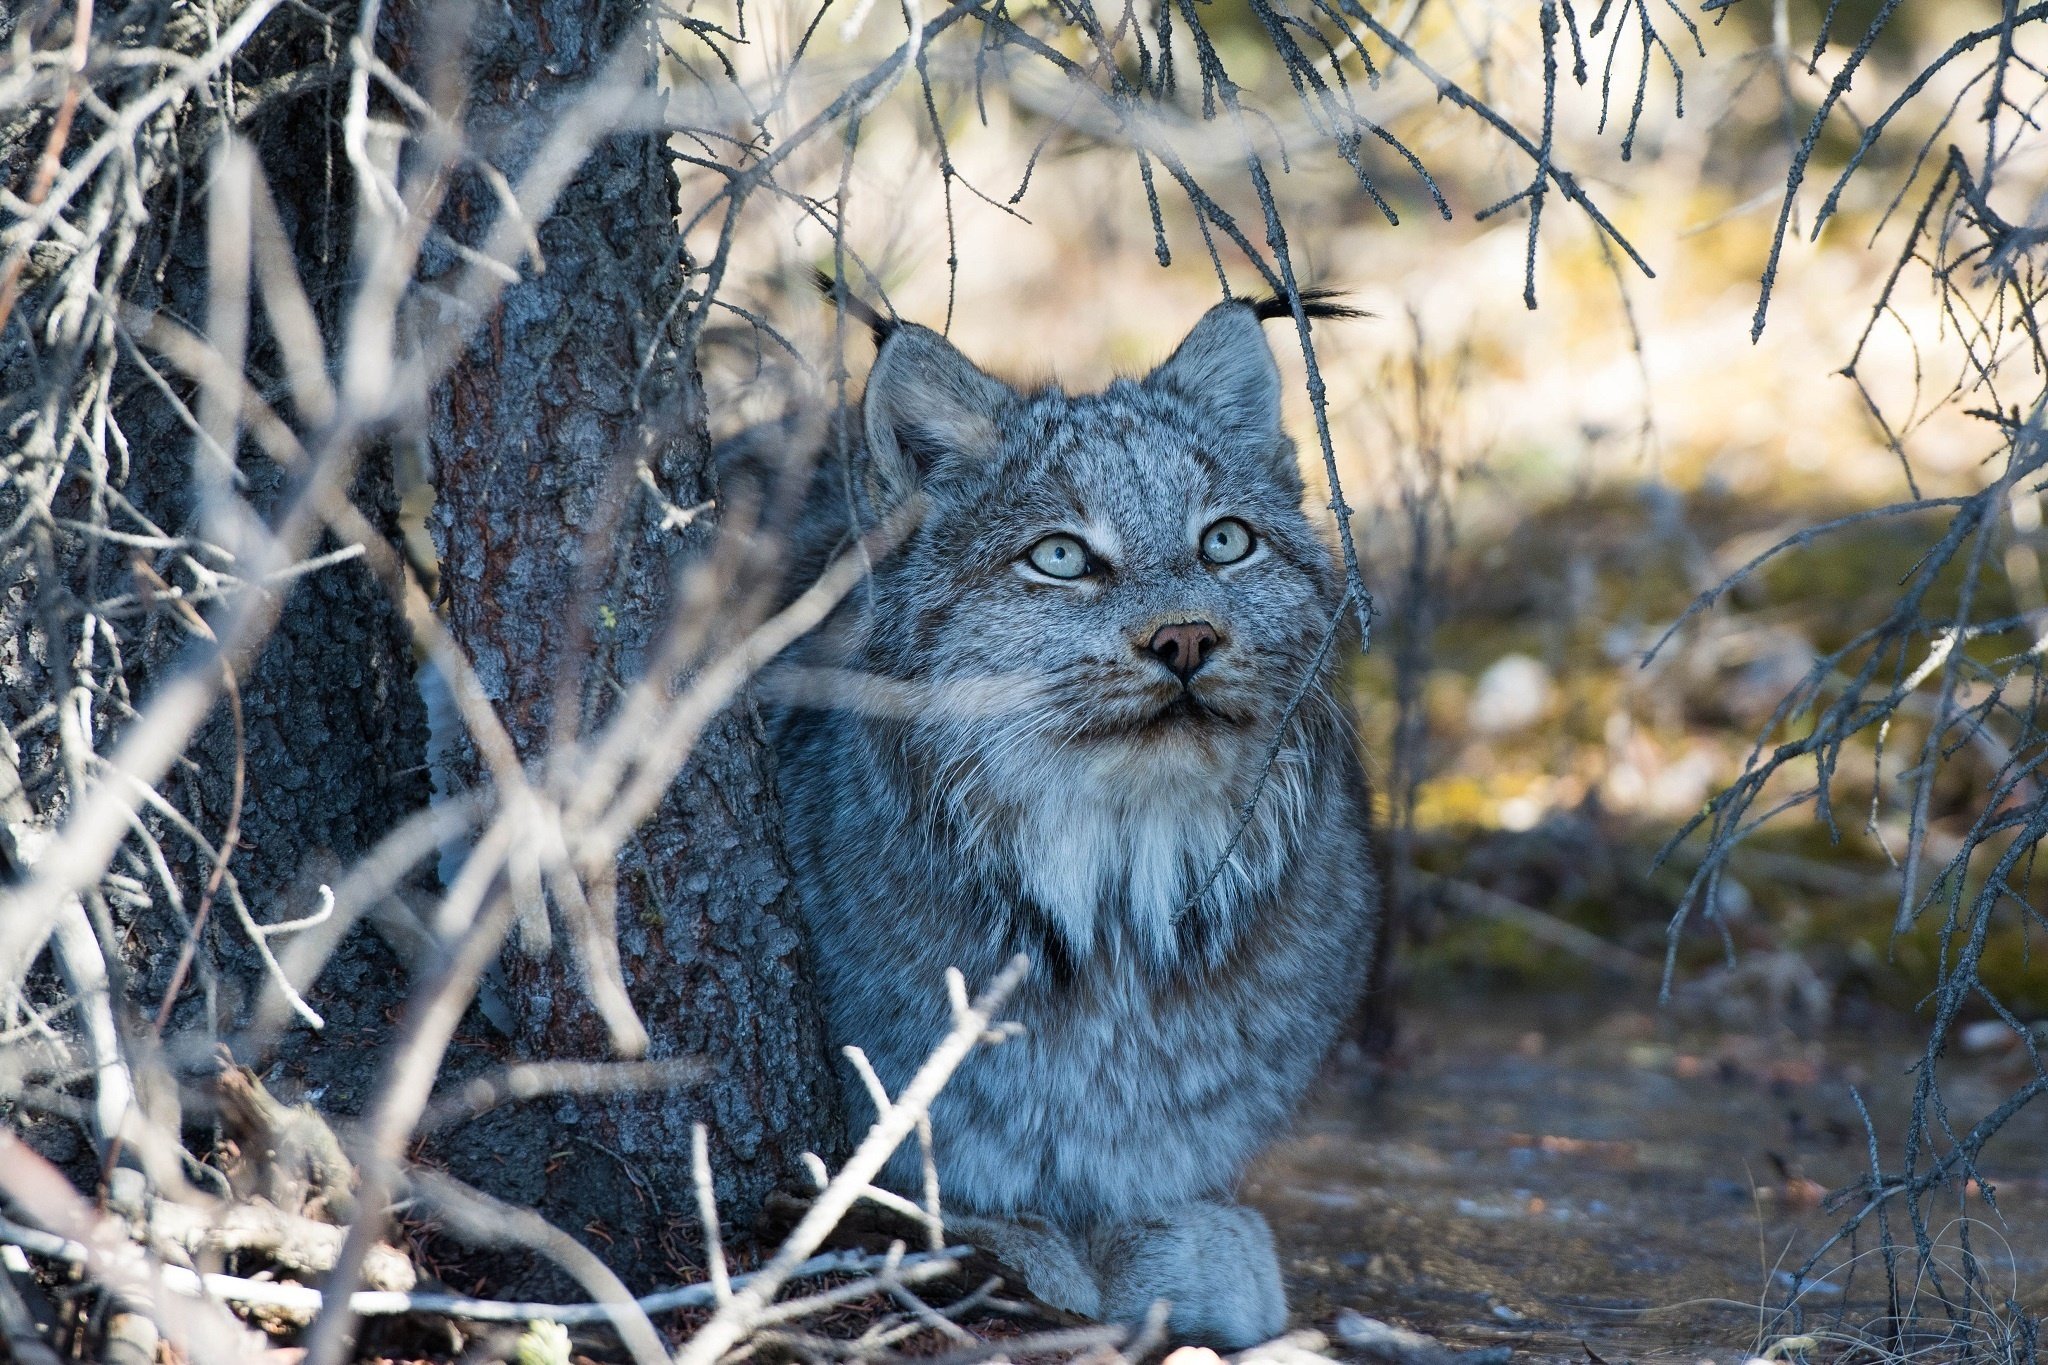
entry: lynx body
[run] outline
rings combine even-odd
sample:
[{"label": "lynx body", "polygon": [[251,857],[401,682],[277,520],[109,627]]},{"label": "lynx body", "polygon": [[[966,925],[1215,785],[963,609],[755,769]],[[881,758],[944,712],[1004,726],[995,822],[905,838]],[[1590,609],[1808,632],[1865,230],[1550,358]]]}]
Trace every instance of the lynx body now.
[{"label": "lynx body", "polygon": [[[1133,1318],[1164,1297],[1179,1335],[1241,1346],[1278,1333],[1286,1310],[1270,1233],[1257,1214],[1230,1201],[1245,1166],[1289,1119],[1356,999],[1375,929],[1378,892],[1367,846],[1367,799],[1348,716],[1328,677],[1339,580],[1302,510],[1303,487],[1279,419],[1280,377],[1251,307],[1229,303],[1212,310],[1159,370],[1092,395],[1018,391],[982,373],[934,332],[905,326],[885,338],[863,401],[864,461],[819,473],[800,536],[813,564],[917,498],[916,524],[799,655],[800,699],[773,717],[789,844],[836,1042],[861,1046],[892,1091],[904,1083],[950,1023],[941,974],[952,965],[979,983],[1021,951],[1036,965],[1006,1011],[1024,1033],[969,1060],[932,1109],[938,1170],[955,1229],[999,1255],[1047,1302],[1095,1317]],[[918,1153],[907,1146],[884,1175],[901,1189],[920,1188]]]}]

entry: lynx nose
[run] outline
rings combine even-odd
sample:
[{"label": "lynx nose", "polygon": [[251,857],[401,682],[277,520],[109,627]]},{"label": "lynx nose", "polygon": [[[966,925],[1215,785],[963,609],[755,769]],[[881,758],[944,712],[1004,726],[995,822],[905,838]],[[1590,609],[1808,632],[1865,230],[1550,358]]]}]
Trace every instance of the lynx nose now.
[{"label": "lynx nose", "polygon": [[1166,625],[1158,629],[1144,647],[1144,651],[1164,664],[1184,682],[1200,669],[1219,644],[1220,636],[1208,622],[1186,622]]}]

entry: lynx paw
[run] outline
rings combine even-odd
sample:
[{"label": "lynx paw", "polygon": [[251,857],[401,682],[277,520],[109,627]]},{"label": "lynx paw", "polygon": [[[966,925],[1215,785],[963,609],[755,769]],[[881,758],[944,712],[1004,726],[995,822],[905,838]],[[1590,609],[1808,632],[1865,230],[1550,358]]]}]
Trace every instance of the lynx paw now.
[{"label": "lynx paw", "polygon": [[1088,1252],[1101,1286],[1101,1316],[1110,1320],[1136,1321],[1160,1298],[1172,1302],[1167,1326],[1176,1338],[1239,1350],[1277,1337],[1286,1327],[1286,1302],[1270,1228],[1258,1213],[1241,1205],[1194,1202],[1157,1219],[1096,1228],[1088,1236]]},{"label": "lynx paw", "polygon": [[1100,1290],[1079,1247],[1067,1235],[1043,1220],[1027,1214],[1010,1219],[950,1215],[945,1222],[949,1239],[964,1241],[988,1253],[1022,1280],[1022,1287],[1047,1306],[1092,1319],[1104,1315]]}]

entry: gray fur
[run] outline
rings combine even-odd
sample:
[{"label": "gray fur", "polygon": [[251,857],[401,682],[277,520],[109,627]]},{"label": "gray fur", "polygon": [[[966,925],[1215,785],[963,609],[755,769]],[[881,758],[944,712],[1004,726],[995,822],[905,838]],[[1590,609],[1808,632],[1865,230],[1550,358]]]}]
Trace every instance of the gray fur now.
[{"label": "gray fur", "polygon": [[[954,965],[978,983],[1022,950],[1037,966],[1008,1009],[1024,1035],[969,1060],[932,1110],[944,1196],[1047,1299],[1127,1318],[1168,1297],[1178,1334],[1242,1346],[1277,1332],[1286,1311],[1269,1230],[1230,1199],[1248,1162],[1287,1122],[1357,998],[1379,899],[1367,845],[1368,801],[1348,716],[1327,675],[1313,681],[1242,837],[1204,896],[1194,897],[1227,844],[1287,705],[1335,614],[1338,580],[1305,516],[1293,447],[1279,427],[1280,378],[1251,308],[1229,303],[1212,310],[1159,370],[1092,395],[1018,391],[983,374],[934,332],[906,326],[886,339],[864,398],[865,476],[850,478],[828,458],[807,506],[797,559],[813,565],[913,494],[924,501],[914,530],[796,658],[774,726],[788,838],[837,1042],[862,1046],[891,1090],[902,1085],[949,1023],[941,972]],[[1208,621],[1223,641],[1192,681],[1193,709],[1172,672],[1139,648],[1161,624]],[[1108,565],[1087,580],[1055,582],[1027,567],[1030,547],[1052,532],[1081,537]],[[1226,515],[1248,523],[1258,540],[1248,558],[1219,568],[1197,554],[1203,529]],[[921,1186],[916,1151],[905,1149],[884,1176],[906,1192]]]}]

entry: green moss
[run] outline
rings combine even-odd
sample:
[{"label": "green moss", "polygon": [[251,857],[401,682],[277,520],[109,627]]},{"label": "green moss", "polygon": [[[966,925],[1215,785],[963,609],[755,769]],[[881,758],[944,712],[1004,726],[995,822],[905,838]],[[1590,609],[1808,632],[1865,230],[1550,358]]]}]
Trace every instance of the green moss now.
[{"label": "green moss", "polygon": [[[1735,678],[1745,659],[1708,652],[1645,689],[1641,675],[1609,654],[1607,633],[1619,624],[1637,632],[1676,618],[1695,597],[1699,552],[1752,554],[1785,527],[1822,522],[1844,510],[1690,497],[1684,519],[1697,548],[1651,533],[1654,507],[1634,489],[1611,489],[1526,510],[1510,531],[1460,545],[1422,704],[1434,745],[1416,813],[1420,865],[1442,876],[1466,879],[1651,957],[1662,956],[1666,925],[1698,864],[1698,837],[1663,867],[1651,868],[1671,821],[1592,805],[1577,819],[1598,825],[1594,845],[1572,845],[1540,830],[1521,837],[1504,830],[1536,801],[1549,820],[1577,809],[1609,768],[1612,717],[1626,715],[1637,764],[1674,763],[1707,747],[1726,782],[1740,770],[1762,716],[1728,711],[1722,684]],[[1941,908],[1894,942],[1897,875],[1862,825],[1873,794],[1874,729],[1846,743],[1833,782],[1839,838],[1807,808],[1784,812],[1736,850],[1728,871],[1747,893],[1750,912],[1731,928],[1739,950],[1795,949],[1841,990],[1905,1012],[1921,1009],[1938,976]],[[1771,630],[1829,651],[1883,619],[1949,521],[1940,513],[1871,522],[1828,535],[1780,557],[1713,607],[1716,628]],[[1429,936],[1407,956],[1405,968],[1418,983],[1541,990],[1585,987],[1594,978],[1587,964],[1506,924],[1424,910]],[[1510,735],[1475,735],[1466,729],[1466,712],[1478,674],[1510,652],[1527,653],[1549,664],[1558,694],[1544,722]],[[1979,970],[1988,989],[2024,1017],[2048,1015],[2048,969],[2010,906],[1992,929]],[[1984,756],[1966,747],[1941,761],[1930,808],[1937,834],[1954,839],[1982,810],[1989,773]],[[1384,762],[1394,721],[1392,629],[1349,676],[1364,710],[1367,753]],[[1893,721],[1882,780],[1883,818],[1898,820],[1910,795],[1898,782],[1925,742],[1925,719],[1908,713]],[[1967,544],[1929,585],[1921,611],[1935,620],[1958,609],[1969,557]],[[1995,555],[1972,593],[1971,618],[1986,620],[2015,610]],[[1719,933],[1696,921],[1680,944],[1681,978],[1714,965],[1723,953]],[[1787,766],[1752,806],[1752,818],[1814,781],[1810,759]],[[2011,655],[2015,636],[1971,640],[1964,655],[1983,664]],[[1783,723],[1770,745],[1811,733],[1812,708]],[[1925,638],[1908,645],[1907,668],[1925,658]],[[1896,670],[1889,660],[1872,687],[1880,695]],[[1830,685],[1819,707],[1840,696]]]}]

